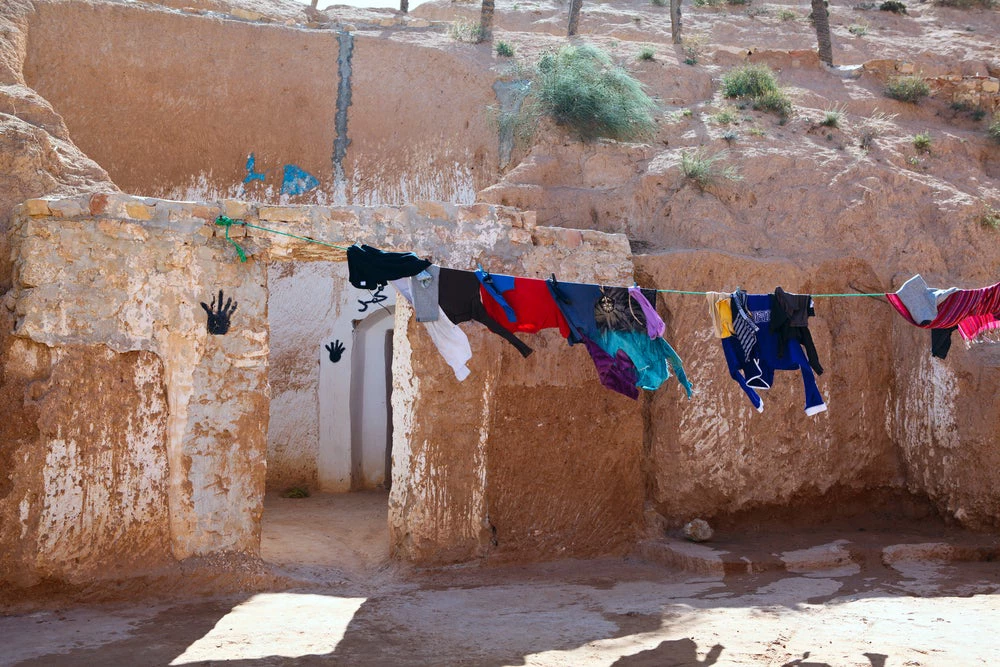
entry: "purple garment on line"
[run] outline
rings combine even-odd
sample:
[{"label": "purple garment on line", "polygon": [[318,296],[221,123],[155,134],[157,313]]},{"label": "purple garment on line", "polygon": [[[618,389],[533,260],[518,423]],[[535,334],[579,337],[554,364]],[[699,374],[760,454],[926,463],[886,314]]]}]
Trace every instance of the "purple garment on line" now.
[{"label": "purple garment on line", "polygon": [[634,399],[638,399],[639,391],[637,386],[638,378],[638,373],[634,364],[629,356],[623,350],[619,350],[613,358],[593,341],[582,335],[582,341],[589,353],[598,372],[601,383],[604,387]]},{"label": "purple garment on line", "polygon": [[658,314],[654,306],[643,294],[641,289],[638,286],[628,287],[628,291],[631,296],[640,306],[646,318],[647,332],[651,340],[663,336],[666,328],[665,324]]}]

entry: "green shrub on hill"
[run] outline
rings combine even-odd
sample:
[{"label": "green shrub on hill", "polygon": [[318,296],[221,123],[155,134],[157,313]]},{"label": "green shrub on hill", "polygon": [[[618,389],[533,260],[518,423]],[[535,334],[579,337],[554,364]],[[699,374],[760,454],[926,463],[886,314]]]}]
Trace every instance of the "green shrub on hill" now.
[{"label": "green shrub on hill", "polygon": [[997,112],[994,117],[988,129],[988,133],[991,138],[1000,143],[1000,112]]},{"label": "green shrub on hill", "polygon": [[570,128],[585,140],[603,137],[619,140],[630,140],[651,135],[656,127],[651,113],[657,105],[646,93],[641,83],[632,77],[622,68],[614,65],[607,53],[591,45],[566,45],[557,52],[545,54],[538,62],[532,86],[534,100],[540,113],[551,116],[558,124]]},{"label": "green shrub on hill", "polygon": [[916,104],[924,97],[930,94],[930,87],[921,77],[913,75],[907,75],[890,79],[886,86],[885,93],[888,97],[901,101]]},{"label": "green shrub on hill", "polygon": [[793,107],[791,100],[781,89],[772,70],[764,64],[745,64],[734,68],[722,76],[723,95],[727,98],[738,98],[748,100],[754,109],[772,112],[777,114],[783,118],[788,116],[791,112]]}]

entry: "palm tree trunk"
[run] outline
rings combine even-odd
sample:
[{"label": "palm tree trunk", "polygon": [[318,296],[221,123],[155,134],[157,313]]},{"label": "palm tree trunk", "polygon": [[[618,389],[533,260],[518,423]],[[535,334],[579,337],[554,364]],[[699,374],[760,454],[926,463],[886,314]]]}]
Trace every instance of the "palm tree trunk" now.
[{"label": "palm tree trunk", "polygon": [[811,17],[817,34],[818,52],[820,59],[828,65],[833,65],[831,35],[829,25],[827,5],[826,0],[811,0],[812,10]]},{"label": "palm tree trunk", "polygon": [[400,0],[400,12],[404,14],[408,14],[408,4],[409,4],[408,0]]},{"label": "palm tree trunk", "polygon": [[671,33],[672,39],[672,43],[677,44],[682,44],[681,27],[681,0],[670,0]]},{"label": "palm tree trunk", "polygon": [[573,36],[577,34],[580,10],[582,5],[582,0],[571,0],[570,9],[568,28],[568,36]]},{"label": "palm tree trunk", "polygon": [[480,29],[480,41],[492,41],[492,28],[494,12],[494,0],[483,0],[482,3]]},{"label": "palm tree trunk", "polygon": [[317,10],[318,4],[318,0],[311,0],[311,9],[316,10]]}]

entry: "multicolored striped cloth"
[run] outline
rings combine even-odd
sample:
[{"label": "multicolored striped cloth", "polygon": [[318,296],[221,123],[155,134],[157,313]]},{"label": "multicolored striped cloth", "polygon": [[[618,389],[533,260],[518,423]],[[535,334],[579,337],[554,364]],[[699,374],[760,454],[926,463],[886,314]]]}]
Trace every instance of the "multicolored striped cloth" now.
[{"label": "multicolored striped cloth", "polygon": [[975,339],[987,331],[1000,328],[1000,282],[988,287],[972,290],[957,290],[945,298],[938,306],[937,315],[931,322],[922,325],[916,322],[897,294],[889,292],[885,295],[889,301],[902,316],[913,325],[927,329],[942,329],[957,326],[963,338],[967,341]]}]

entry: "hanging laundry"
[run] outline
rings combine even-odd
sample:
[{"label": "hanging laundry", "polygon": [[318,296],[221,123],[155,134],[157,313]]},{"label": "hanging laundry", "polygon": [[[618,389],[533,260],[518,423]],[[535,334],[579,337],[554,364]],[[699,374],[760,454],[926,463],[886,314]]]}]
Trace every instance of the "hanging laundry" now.
[{"label": "hanging laundry", "polygon": [[731,336],[720,340],[730,375],[738,384],[750,400],[757,412],[763,412],[764,407],[762,399],[755,389],[770,389],[770,383],[763,380],[764,373],[758,353],[754,351],[748,359],[737,337]]},{"label": "hanging laundry", "polygon": [[897,291],[894,296],[905,308],[913,323],[919,326],[929,325],[937,316],[939,306],[943,300],[958,290],[954,287],[946,289],[932,289],[928,287],[921,275],[917,274],[904,283]]},{"label": "hanging laundry", "polygon": [[[918,327],[945,331],[957,327],[963,339],[968,343],[983,339],[989,331],[1000,337],[1000,283],[980,289],[965,290],[954,288],[942,290],[929,288],[919,273],[909,280],[895,293],[886,293],[886,297],[903,318]],[[945,333],[932,334],[932,352],[936,357],[935,348],[941,352],[940,358],[945,358],[950,347],[943,344],[943,336],[950,336],[950,330]]]},{"label": "hanging laundry", "polygon": [[601,289],[597,285],[559,282],[551,278],[546,282],[550,292],[560,311],[569,325],[569,334],[566,338],[571,345],[582,342],[585,337],[595,341],[598,334],[597,320],[594,314],[597,303],[601,296]]},{"label": "hanging laundry", "polygon": [[647,329],[647,335],[651,338],[662,337],[666,329],[666,325],[656,310],[655,302],[656,298],[656,290],[644,290],[636,286],[628,288],[629,294],[640,306],[646,317]]},{"label": "hanging laundry", "polygon": [[658,389],[673,373],[684,388],[688,399],[692,394],[692,386],[685,373],[681,359],[667,341],[661,337],[651,339],[645,332],[607,330],[599,332],[596,341],[607,353],[617,355],[622,352],[626,353],[633,363],[638,373],[637,383],[640,388],[652,391]]},{"label": "hanging laundry", "polygon": [[740,345],[744,351],[745,360],[750,361],[757,343],[757,327],[747,307],[747,293],[743,290],[738,288],[733,293],[731,299],[731,307],[734,335],[739,339]]},{"label": "hanging laundry", "polygon": [[[594,285],[557,282],[551,279],[548,284],[554,298],[570,326],[571,335],[567,337],[570,343],[593,340],[611,357],[617,358],[622,352],[631,360],[637,372],[637,387],[655,391],[670,375],[672,370],[690,398],[691,386],[679,357],[666,340],[659,336],[650,338],[647,315],[641,327],[634,318],[635,313],[642,310],[641,302],[628,306],[622,304],[618,295],[611,291],[624,288],[604,288]],[[655,298],[655,291],[644,290],[642,294],[649,303]],[[621,327],[615,330],[612,325]],[[613,299],[610,305],[607,299]],[[656,319],[662,322],[657,314]]]},{"label": "hanging laundry", "polygon": [[615,356],[611,356],[595,342],[584,336],[582,340],[597,370],[602,386],[633,399],[637,399],[639,394],[638,384],[639,380],[637,369],[627,353],[619,349]]},{"label": "hanging laundry", "polygon": [[409,278],[415,313],[418,322],[426,322],[437,321],[439,314],[439,283],[440,267],[432,265],[426,269]]},{"label": "hanging laundry", "polygon": [[[513,288],[500,291],[501,296],[515,313],[516,321],[509,320],[504,309],[485,287],[481,287],[480,295],[486,311],[504,327],[512,332],[536,333],[547,328],[558,328],[563,337],[568,337],[570,331],[565,319],[556,304],[545,281],[539,279],[515,277]],[[506,284],[506,277],[492,274],[494,281],[501,280],[497,284]]]},{"label": "hanging laundry", "polygon": [[504,298],[502,294],[503,293],[514,289],[514,277],[503,275],[493,275],[483,270],[481,266],[476,270],[475,274],[480,284],[504,310],[508,320],[511,322],[517,322],[517,317],[513,309]]},{"label": "hanging laundry", "polygon": [[350,283],[356,288],[372,290],[385,285],[390,281],[409,277],[417,274],[431,266],[431,262],[420,258],[412,253],[386,252],[370,246],[354,244],[347,249],[347,257]]},{"label": "hanging laundry", "polygon": [[473,320],[482,323],[492,332],[502,337],[515,347],[523,357],[529,356],[533,350],[500,324],[486,311],[480,296],[480,282],[475,273],[441,267],[439,279],[439,291],[438,295],[440,308],[453,323],[457,324]]},{"label": "hanging laundry", "polygon": [[763,402],[756,390],[771,388],[776,370],[800,370],[805,392],[805,413],[810,416],[825,411],[827,407],[817,387],[813,371],[799,341],[794,338],[787,338],[779,355],[779,337],[771,328],[773,295],[747,295],[747,309],[758,327],[756,352],[748,361],[737,336],[730,336],[721,340],[730,375],[735,379],[758,411],[763,411]]},{"label": "hanging laundry", "polygon": [[609,331],[647,332],[645,312],[632,298],[627,288],[599,286],[600,296],[595,304],[594,316],[599,329]]},{"label": "hanging laundry", "polygon": [[[445,360],[452,368],[457,379],[462,382],[470,373],[467,363],[472,357],[472,350],[467,336],[457,325],[451,322],[442,310],[439,314],[437,320],[423,323],[437,349]],[[413,297],[409,280],[398,279],[390,281],[396,290],[412,303]]]},{"label": "hanging laundry", "polygon": [[731,308],[731,295],[728,293],[711,291],[706,293],[709,310],[712,320],[714,333],[717,338],[725,338],[734,335],[732,311]]},{"label": "hanging laundry", "polygon": [[781,287],[777,287],[772,297],[772,315],[770,329],[778,337],[778,358],[784,358],[788,340],[794,340],[799,342],[804,350],[810,366],[818,375],[822,375],[824,371],[819,361],[818,354],[808,327],[808,317],[815,316],[815,312],[811,294],[792,294],[783,291]]},{"label": "hanging laundry", "polygon": [[931,344],[932,356],[942,359],[946,358],[951,346],[952,340],[951,334],[959,327],[954,326],[953,327],[934,329],[931,330]]}]

